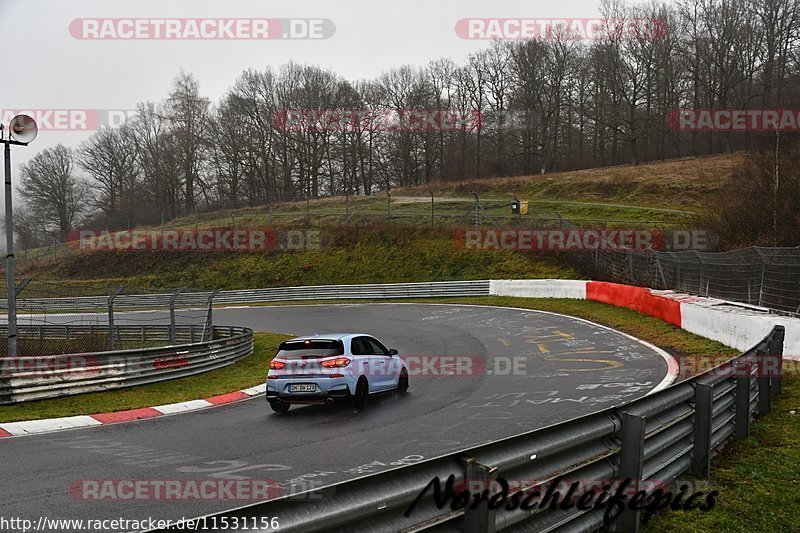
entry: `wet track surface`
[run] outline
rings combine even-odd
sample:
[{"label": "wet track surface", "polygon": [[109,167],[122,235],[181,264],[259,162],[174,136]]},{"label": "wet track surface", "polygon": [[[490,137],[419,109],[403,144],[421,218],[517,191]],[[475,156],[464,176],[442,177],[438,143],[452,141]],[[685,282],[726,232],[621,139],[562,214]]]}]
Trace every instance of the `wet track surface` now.
[{"label": "wet track surface", "polygon": [[[285,416],[272,413],[263,396],[234,404],[190,413],[120,424],[0,440],[4,466],[0,489],[4,516],[28,518],[83,518],[174,519],[197,516],[250,503],[246,501],[101,501],[80,499],[80,480],[185,480],[189,479],[270,480],[284,494],[382,471],[535,429],[642,396],[664,383],[668,365],[657,351],[620,333],[576,319],[532,311],[485,307],[412,304],[363,304],[215,309],[215,323],[247,326],[256,330],[300,334],[349,331],[371,333],[402,354],[434,360],[431,356],[473,356],[470,371],[447,376],[441,366],[418,367],[419,375],[412,375],[408,395],[389,393],[371,399],[366,410],[355,412],[350,406],[294,406]],[[153,322],[163,318],[158,313],[147,316]],[[125,323],[125,315],[119,314],[117,323]]]}]

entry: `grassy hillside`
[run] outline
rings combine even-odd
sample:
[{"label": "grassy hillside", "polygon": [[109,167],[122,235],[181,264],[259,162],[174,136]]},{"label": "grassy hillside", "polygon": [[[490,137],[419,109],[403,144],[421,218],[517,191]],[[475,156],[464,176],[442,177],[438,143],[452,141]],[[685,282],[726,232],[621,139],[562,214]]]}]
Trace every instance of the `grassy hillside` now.
[{"label": "grassy hillside", "polygon": [[[152,252],[81,254],[62,245],[55,250],[45,249],[18,254],[18,277],[66,280],[124,279],[146,285],[228,289],[308,284],[417,281],[503,277],[529,278],[548,277],[576,278],[578,274],[555,257],[509,252],[481,252],[460,250],[452,240],[453,228],[473,225],[475,218],[472,193],[478,193],[484,210],[483,225],[554,227],[560,216],[584,226],[671,228],[691,226],[695,217],[713,203],[745,156],[741,154],[728,154],[542,175],[455,182],[435,182],[422,187],[400,189],[370,197],[330,198],[198,213],[170,221],[168,228],[236,227],[318,228],[331,246],[315,251],[284,253],[156,253]],[[519,219],[510,213],[511,198],[530,200],[529,213]],[[431,229],[430,191],[435,194],[434,225]]]},{"label": "grassy hillside", "polygon": [[229,289],[297,285],[428,281],[493,278],[538,278],[547,277],[578,278],[578,273],[562,264],[554,257],[522,252],[464,250],[456,246],[450,234],[424,228],[407,228],[400,232],[396,226],[377,226],[354,228],[332,227],[323,231],[331,246],[311,251],[258,253],[142,252],[83,253],[65,257],[57,261],[31,264],[22,267],[17,276],[37,279],[88,280],[128,279],[133,285]]}]

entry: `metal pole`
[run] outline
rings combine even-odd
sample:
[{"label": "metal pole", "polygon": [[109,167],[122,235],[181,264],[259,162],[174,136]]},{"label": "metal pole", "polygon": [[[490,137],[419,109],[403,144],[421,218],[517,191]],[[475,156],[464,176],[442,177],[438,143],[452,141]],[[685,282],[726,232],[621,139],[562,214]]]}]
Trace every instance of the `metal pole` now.
[{"label": "metal pole", "polygon": [[7,256],[6,260],[7,274],[7,289],[8,315],[7,319],[8,327],[8,357],[16,357],[17,353],[17,332],[16,309],[16,293],[14,283],[14,253],[13,220],[10,144],[5,142],[5,210],[6,242]]},{"label": "metal pole", "polygon": [[170,340],[170,344],[173,345],[177,344],[176,341],[176,334],[175,311],[175,301],[181,292],[182,289],[177,289],[173,294],[170,299],[169,305],[170,309],[169,308],[170,328],[169,332]]},{"label": "metal pole", "polygon": [[349,191],[346,191],[346,204],[345,223],[347,225],[349,225]]},{"label": "metal pole", "polygon": [[392,215],[391,214],[391,192],[387,190],[387,204],[388,212],[387,210],[388,217],[388,221],[391,222]]},{"label": "metal pole", "polygon": [[124,290],[125,286],[120,286],[108,297],[108,324],[109,346],[109,350],[115,350],[115,335],[114,324],[113,303],[115,298]]},{"label": "metal pole", "polygon": [[201,338],[201,342],[206,341],[206,331],[210,332],[209,333],[209,340],[213,340],[213,301],[214,297],[218,294],[219,290],[214,290],[207,300],[207,314],[203,329]]},{"label": "metal pole", "polygon": [[431,226],[433,229],[434,225],[434,195],[433,191],[429,191],[429,193],[431,197],[431,207],[430,220]]}]

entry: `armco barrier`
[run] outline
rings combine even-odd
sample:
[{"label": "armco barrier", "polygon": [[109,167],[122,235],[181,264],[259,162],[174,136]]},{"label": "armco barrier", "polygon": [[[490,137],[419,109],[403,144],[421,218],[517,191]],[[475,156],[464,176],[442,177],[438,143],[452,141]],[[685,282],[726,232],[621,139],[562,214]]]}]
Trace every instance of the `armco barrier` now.
[{"label": "armco barrier", "polygon": [[[219,291],[213,297],[214,304],[228,303],[232,304],[298,300],[375,299],[485,296],[490,294],[490,283],[487,279],[476,281],[454,281],[378,284],[305,286]],[[108,306],[108,296],[87,296],[74,298],[61,298],[17,299],[26,304],[25,308],[41,310],[41,312],[103,310]],[[141,295],[133,294],[121,294],[114,299],[114,308],[148,308],[162,306],[172,297],[171,293]],[[209,299],[211,292],[183,292],[176,299],[183,305],[204,305]]]},{"label": "armco barrier", "polygon": [[[310,492],[292,495],[204,517],[207,524],[237,523],[258,524],[265,518],[280,517],[280,531],[309,533],[331,531],[381,532],[386,531],[486,532],[559,531],[591,532],[608,525],[612,530],[635,533],[639,528],[641,512],[627,508],[609,522],[605,520],[606,508],[540,505],[549,488],[558,486],[562,499],[571,483],[577,481],[599,487],[629,478],[634,488],[624,501],[626,505],[634,492],[643,489],[649,496],[659,484],[668,485],[686,472],[701,477],[708,476],[712,458],[731,438],[746,439],[753,415],[769,412],[772,396],[780,392],[780,377],[756,377],[756,368],[781,358],[784,330],[776,326],[768,336],[744,354],[712,370],[635,401],[535,431]],[[488,500],[500,490],[489,482],[499,478],[518,483],[502,504],[491,510],[485,500],[473,506],[474,499],[455,497],[462,489],[477,486],[477,494],[489,487]],[[538,498],[531,499],[537,512],[507,504],[518,490],[523,502],[537,490]],[[437,476],[441,482],[441,493],[437,495],[431,484]],[[453,475],[453,493],[446,495],[447,479]],[[565,478],[564,489],[556,483]]]},{"label": "armco barrier", "polygon": [[[192,326],[176,326],[176,337],[188,342],[180,345],[143,349],[27,357],[6,358],[2,360],[2,371],[0,375],[0,405],[38,399],[56,397],[87,392],[95,392],[161,381],[196,374],[225,366],[253,352],[253,333],[252,329],[233,326],[213,326],[213,341],[189,343],[194,335]],[[169,339],[168,326],[116,326],[122,335],[142,336],[146,339],[156,340]],[[79,334],[78,327],[73,327],[73,334]]]}]

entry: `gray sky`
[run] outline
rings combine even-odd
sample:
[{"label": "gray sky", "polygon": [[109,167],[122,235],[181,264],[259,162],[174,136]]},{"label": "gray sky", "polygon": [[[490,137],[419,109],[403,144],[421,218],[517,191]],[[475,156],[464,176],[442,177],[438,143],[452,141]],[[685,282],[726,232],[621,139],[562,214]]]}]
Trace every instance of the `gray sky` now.
[{"label": "gray sky", "polygon": [[[199,77],[202,92],[216,102],[245,68],[263,69],[267,64],[276,67],[290,60],[329,67],[349,79],[371,78],[392,67],[407,64],[422,65],[439,57],[449,57],[460,63],[469,52],[488,46],[488,41],[462,39],[455,32],[456,21],[463,18],[598,18],[598,0],[483,0],[233,0],[229,1],[181,0],[0,0],[0,29],[5,51],[2,63],[2,89],[0,93],[0,109],[131,110],[138,101],[162,99],[168,91],[172,80],[181,67]],[[74,18],[266,18],[329,18],[337,27],[332,37],[324,40],[83,40],[72,37],[69,28]],[[91,135],[90,131],[50,131],[42,131],[32,145],[13,149],[15,175],[19,166],[42,149],[60,143],[75,147]]]}]

